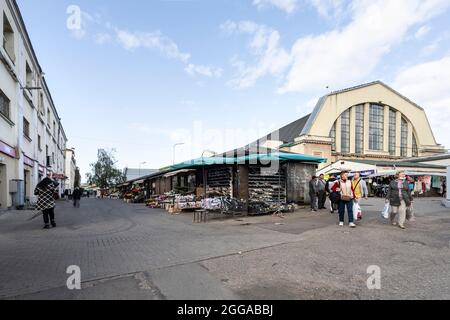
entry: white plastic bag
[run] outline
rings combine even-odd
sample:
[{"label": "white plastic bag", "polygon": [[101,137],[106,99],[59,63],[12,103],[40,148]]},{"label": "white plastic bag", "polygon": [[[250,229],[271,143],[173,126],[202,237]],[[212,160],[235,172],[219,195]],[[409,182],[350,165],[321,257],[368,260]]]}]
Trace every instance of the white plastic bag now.
[{"label": "white plastic bag", "polygon": [[382,212],[382,215],[384,219],[389,219],[390,205],[389,203],[386,203],[384,208]]},{"label": "white plastic bag", "polygon": [[362,211],[360,206],[359,203],[355,202],[354,201],[353,209],[353,213],[354,221],[357,221],[362,219]]}]

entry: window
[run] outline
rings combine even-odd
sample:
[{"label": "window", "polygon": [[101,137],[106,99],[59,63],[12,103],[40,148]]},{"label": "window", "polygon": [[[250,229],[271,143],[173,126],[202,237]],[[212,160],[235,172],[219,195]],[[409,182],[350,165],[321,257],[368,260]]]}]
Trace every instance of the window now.
[{"label": "window", "polygon": [[[30,88],[34,86],[33,79],[33,72],[28,63],[27,61],[26,66],[26,87]],[[32,92],[30,89],[30,93],[32,94]]]},{"label": "window", "polygon": [[369,146],[370,150],[381,151],[383,150],[384,122],[384,107],[380,105],[370,105],[369,124]]},{"label": "window", "polygon": [[53,137],[56,137],[56,123],[57,122],[53,121]]},{"label": "window", "polygon": [[24,137],[30,138],[30,124],[28,120],[24,117],[23,120],[23,134],[26,136]]},{"label": "window", "polygon": [[341,116],[341,153],[350,153],[350,111],[348,108]]},{"label": "window", "polygon": [[355,153],[359,154],[363,154],[364,144],[364,105],[359,105],[355,107]]},{"label": "window", "polygon": [[12,61],[15,62],[15,49],[14,36],[14,32],[12,27],[8,19],[7,18],[5,13],[3,13],[3,47]]},{"label": "window", "polygon": [[335,152],[336,150],[336,122],[335,122],[330,132],[330,135],[329,135],[332,140],[332,151]]},{"label": "window", "polygon": [[50,111],[51,110],[47,108],[47,125],[50,126],[51,118]]},{"label": "window", "polygon": [[45,115],[45,113],[44,98],[43,93],[40,93],[39,104],[39,109],[42,115]]},{"label": "window", "polygon": [[417,140],[415,135],[413,135],[413,139],[412,143],[413,141],[412,148],[412,155],[413,157],[417,157],[419,156]]},{"label": "window", "polygon": [[390,109],[389,114],[389,152],[391,156],[395,156],[396,154],[396,111],[392,109]]},{"label": "window", "polygon": [[42,151],[41,138],[41,136],[39,135],[37,136],[38,142],[38,147],[39,151]]},{"label": "window", "polygon": [[4,93],[0,89],[0,113],[4,116],[9,119],[10,117],[10,101]]},{"label": "window", "polygon": [[401,156],[403,157],[407,157],[408,143],[408,125],[407,121],[403,118],[402,117],[401,124]]},{"label": "window", "polygon": [[55,164],[55,154],[56,153],[52,152],[52,163]]}]

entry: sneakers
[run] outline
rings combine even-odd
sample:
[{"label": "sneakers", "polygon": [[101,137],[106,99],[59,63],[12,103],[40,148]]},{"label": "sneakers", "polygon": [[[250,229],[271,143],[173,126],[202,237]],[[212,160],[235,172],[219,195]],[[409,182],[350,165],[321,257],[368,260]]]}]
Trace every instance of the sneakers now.
[{"label": "sneakers", "polygon": [[356,228],[356,224],[354,223],[350,223],[349,226],[351,228]]},{"label": "sneakers", "polygon": [[43,229],[50,229],[50,225],[48,224],[46,224]]},{"label": "sneakers", "polygon": [[399,225],[399,228],[402,229],[406,229],[405,226],[401,225]]},{"label": "sneakers", "polygon": [[53,220],[51,223],[51,224],[53,228],[56,228],[56,224]]},{"label": "sneakers", "polygon": [[345,226],[344,225],[344,222],[340,222],[339,225],[341,227]]}]

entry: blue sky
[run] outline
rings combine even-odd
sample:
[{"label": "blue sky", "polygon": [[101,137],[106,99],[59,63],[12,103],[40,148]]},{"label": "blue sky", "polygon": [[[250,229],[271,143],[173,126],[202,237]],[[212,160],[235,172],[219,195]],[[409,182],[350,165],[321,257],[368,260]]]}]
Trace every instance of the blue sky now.
[{"label": "blue sky", "polygon": [[[438,142],[449,147],[448,126],[450,119],[450,2],[446,0],[373,0],[173,0],[169,1],[65,0],[18,0],[30,35],[69,139],[68,147],[76,147],[78,164],[84,174],[95,159],[97,148],[116,148],[120,167],[138,167],[141,162],[148,162],[141,167],[159,168],[172,162],[172,145],[177,142],[185,142],[176,152],[176,162],[199,156],[206,149],[221,152],[244,144],[310,112],[318,98],[329,91],[380,79],[426,108]],[[75,29],[66,23],[74,11],[66,12],[74,5],[81,10],[81,24]]]}]

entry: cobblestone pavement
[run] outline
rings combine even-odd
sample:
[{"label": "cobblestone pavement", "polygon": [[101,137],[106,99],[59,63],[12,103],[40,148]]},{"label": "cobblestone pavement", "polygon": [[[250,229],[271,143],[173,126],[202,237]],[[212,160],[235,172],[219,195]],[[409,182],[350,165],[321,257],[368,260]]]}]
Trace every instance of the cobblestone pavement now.
[{"label": "cobblestone pavement", "polygon": [[[172,216],[160,210],[147,209],[142,205],[130,205],[117,200],[84,199],[81,209],[73,209],[68,202],[58,202],[56,213],[58,227],[50,230],[42,230],[41,216],[31,221],[32,212],[11,212],[0,217],[0,298],[9,299],[218,299],[254,298],[269,299],[400,298],[450,298],[450,211],[441,207],[438,199],[416,200],[417,221],[405,231],[387,225],[380,215],[382,201],[373,199],[363,203],[364,219],[356,230],[336,226],[336,216],[324,211],[316,214],[301,210],[282,219],[275,217],[249,217],[210,222],[206,224],[193,224],[191,214]],[[71,265],[81,266],[83,290],[69,291],[65,286],[68,275],[65,269]],[[368,265],[379,265],[382,272],[382,290],[370,291],[366,285]]]}]

